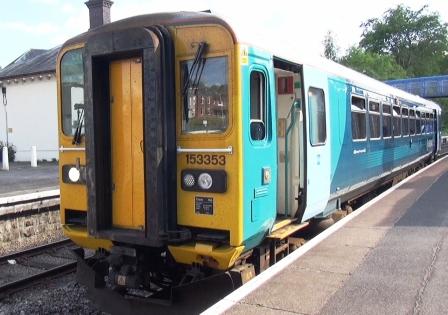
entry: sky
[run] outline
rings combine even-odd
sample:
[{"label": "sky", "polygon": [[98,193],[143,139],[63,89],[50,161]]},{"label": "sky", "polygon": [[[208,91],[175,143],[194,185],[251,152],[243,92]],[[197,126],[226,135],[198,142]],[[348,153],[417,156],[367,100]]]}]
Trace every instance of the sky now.
[{"label": "sky", "polygon": [[[302,56],[323,55],[323,40],[326,33],[331,30],[342,55],[351,46],[358,43],[362,32],[361,23],[371,18],[381,17],[385,11],[402,3],[415,11],[428,4],[428,12],[438,12],[443,22],[448,22],[448,0],[341,0],[337,1],[325,0],[286,0],[280,1],[248,0],[114,0],[110,15],[113,21],[136,15],[157,12],[190,11],[200,11],[209,9],[215,14],[225,19],[237,31],[237,36],[245,42],[268,48],[274,47],[276,52],[281,52],[284,47],[300,50]],[[84,4],[85,0],[0,0],[0,66],[4,67],[29,49],[48,49],[60,45],[68,39],[87,30],[89,26],[88,9]]]}]

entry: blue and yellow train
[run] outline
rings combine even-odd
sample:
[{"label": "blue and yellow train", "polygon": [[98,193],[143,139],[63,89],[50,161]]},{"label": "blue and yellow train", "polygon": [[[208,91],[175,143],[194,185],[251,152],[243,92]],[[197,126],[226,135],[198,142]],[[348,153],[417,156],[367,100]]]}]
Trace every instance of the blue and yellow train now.
[{"label": "blue and yellow train", "polygon": [[65,234],[82,247],[96,250],[95,264],[87,263],[98,279],[108,279],[109,285],[129,295],[129,290],[157,291],[226,271],[237,270],[244,281],[267,267],[292,247],[295,233],[313,218],[325,218],[376,188],[399,178],[420,164],[436,158],[440,149],[441,109],[437,104],[406,93],[329,61],[321,61],[317,64],[302,62],[292,53],[292,57],[274,55],[267,51],[239,42],[236,35],[225,21],[211,14],[183,12],[137,16],[92,29],[66,42],[59,53],[57,68],[59,109],[61,218]]}]

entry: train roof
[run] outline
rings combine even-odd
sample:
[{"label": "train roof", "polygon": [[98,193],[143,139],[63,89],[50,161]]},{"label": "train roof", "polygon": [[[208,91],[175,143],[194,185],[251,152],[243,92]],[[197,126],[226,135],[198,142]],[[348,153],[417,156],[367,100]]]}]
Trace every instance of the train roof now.
[{"label": "train roof", "polygon": [[290,58],[282,56],[280,58],[303,64],[308,65],[316,68],[338,77],[345,79],[350,83],[372,92],[392,97],[399,98],[402,100],[423,105],[430,109],[440,110],[442,108],[436,103],[416,95],[411,94],[365,75],[335,62],[322,57],[308,58],[303,62],[299,62],[300,59],[294,59],[294,56]]},{"label": "train roof", "polygon": [[[174,12],[169,13],[158,13],[141,15],[127,18],[97,27],[79,35],[67,41],[63,46],[84,42],[91,36],[101,33],[116,31],[136,27],[145,27],[153,25],[161,25],[168,26],[201,24],[219,24],[226,28],[230,33],[235,43],[238,41],[234,31],[230,25],[221,18],[212,14],[205,12]],[[312,66],[328,73],[345,79],[353,84],[371,91],[388,95],[386,96],[397,97],[412,102],[422,104],[428,108],[440,110],[440,106],[434,102],[426,100],[418,96],[410,94],[406,92],[376,80],[330,60],[320,57],[310,58],[300,57],[300,53],[295,49],[291,49],[285,54],[278,54],[280,58],[299,64]],[[266,45],[266,40],[260,46],[268,49],[268,51],[275,52],[279,48],[270,49]],[[290,51],[294,51],[293,55]]]},{"label": "train roof", "polygon": [[89,37],[97,34],[121,30],[131,28],[146,27],[156,25],[172,26],[181,25],[206,24],[219,24],[226,28],[231,34],[235,43],[236,41],[236,36],[229,24],[222,19],[212,14],[205,12],[189,12],[183,11],[181,12],[159,13],[140,15],[127,18],[103,25],[92,29],[73,38],[68,40],[63,46],[65,46],[85,42]]}]

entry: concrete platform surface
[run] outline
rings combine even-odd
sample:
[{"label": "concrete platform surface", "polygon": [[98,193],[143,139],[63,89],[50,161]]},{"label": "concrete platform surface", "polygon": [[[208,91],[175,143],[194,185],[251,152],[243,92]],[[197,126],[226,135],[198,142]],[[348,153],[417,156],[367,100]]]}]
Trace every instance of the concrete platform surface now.
[{"label": "concrete platform surface", "polygon": [[30,163],[20,162],[15,162],[10,164],[10,170],[8,171],[0,170],[0,197],[4,197],[41,191],[58,189],[58,162],[47,162],[38,164],[37,168],[31,168]]},{"label": "concrete platform surface", "polygon": [[448,314],[448,159],[446,158],[403,184],[364,211],[268,281],[246,296],[226,312],[226,314],[245,314],[249,313],[276,314]]}]

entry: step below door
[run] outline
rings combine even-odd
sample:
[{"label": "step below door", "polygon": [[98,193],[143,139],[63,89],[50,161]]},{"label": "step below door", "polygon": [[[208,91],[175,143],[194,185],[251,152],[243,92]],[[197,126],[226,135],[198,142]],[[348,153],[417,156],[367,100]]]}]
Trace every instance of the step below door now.
[{"label": "step below door", "polygon": [[110,82],[111,144],[112,192],[112,226],[119,228],[145,230],[144,164],[143,142],[143,117],[142,94],[142,64],[140,58],[127,59],[110,62]]}]

